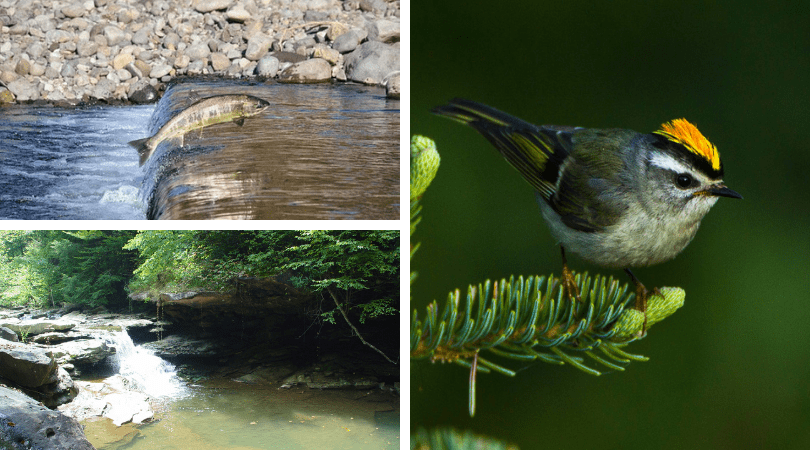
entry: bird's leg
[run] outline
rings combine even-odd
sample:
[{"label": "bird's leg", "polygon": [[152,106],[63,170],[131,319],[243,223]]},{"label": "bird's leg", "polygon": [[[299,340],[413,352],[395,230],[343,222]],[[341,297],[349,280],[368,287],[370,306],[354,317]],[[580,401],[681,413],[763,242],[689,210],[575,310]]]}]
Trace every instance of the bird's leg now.
[{"label": "bird's leg", "polygon": [[580,296],[579,287],[577,286],[575,278],[568,266],[564,247],[560,245],[563,265],[561,279],[562,288],[564,289],[567,295],[571,300],[575,300],[579,303],[582,301]]},{"label": "bird's leg", "polygon": [[642,336],[646,333],[647,319],[647,301],[650,295],[661,295],[660,291],[656,288],[654,288],[651,293],[629,269],[625,269],[626,272],[635,286],[636,290],[636,303],[635,301],[634,309],[644,313],[644,320],[640,336]]}]

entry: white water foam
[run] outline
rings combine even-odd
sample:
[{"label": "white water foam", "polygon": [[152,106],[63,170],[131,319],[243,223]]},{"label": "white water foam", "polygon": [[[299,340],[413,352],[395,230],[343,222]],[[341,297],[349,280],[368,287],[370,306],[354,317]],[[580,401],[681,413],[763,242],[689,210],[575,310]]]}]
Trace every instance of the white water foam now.
[{"label": "white water foam", "polygon": [[112,337],[112,344],[116,349],[118,367],[120,375],[132,382],[139,391],[153,398],[177,398],[185,396],[187,389],[177,376],[175,368],[172,364],[155,355],[151,350],[142,347],[136,346],[126,332],[117,332]]}]

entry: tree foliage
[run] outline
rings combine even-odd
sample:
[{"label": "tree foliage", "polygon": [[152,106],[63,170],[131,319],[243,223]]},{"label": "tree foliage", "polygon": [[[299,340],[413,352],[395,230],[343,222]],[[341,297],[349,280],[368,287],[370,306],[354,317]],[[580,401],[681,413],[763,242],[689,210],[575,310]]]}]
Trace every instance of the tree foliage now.
[{"label": "tree foliage", "polygon": [[[61,303],[81,303],[95,306],[126,301],[128,293],[145,292],[151,295],[160,292],[199,289],[224,291],[233,288],[238,277],[275,276],[298,287],[334,296],[363,323],[368,319],[385,315],[395,315],[399,307],[399,231],[295,231],[167,230],[127,231],[47,231],[0,231],[0,302],[7,304],[55,305]],[[322,320],[334,323],[335,308],[322,310]]]},{"label": "tree foliage", "polygon": [[135,231],[71,231],[39,230],[33,231],[13,230],[0,232],[0,304],[28,304],[39,307],[52,306],[63,303],[76,303],[97,306],[126,299],[126,285],[134,268],[135,253],[121,249],[123,245],[134,236]]}]

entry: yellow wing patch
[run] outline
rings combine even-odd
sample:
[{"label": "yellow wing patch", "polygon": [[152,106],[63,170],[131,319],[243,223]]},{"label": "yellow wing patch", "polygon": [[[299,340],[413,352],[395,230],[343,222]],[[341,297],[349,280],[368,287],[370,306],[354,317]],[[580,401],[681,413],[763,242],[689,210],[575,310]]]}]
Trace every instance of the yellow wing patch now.
[{"label": "yellow wing patch", "polygon": [[705,138],[696,126],[684,119],[676,119],[669,122],[662,124],[661,129],[653,132],[665,137],[671,141],[684,145],[689,150],[707,160],[715,171],[720,169],[720,161],[719,154],[715,146]]}]

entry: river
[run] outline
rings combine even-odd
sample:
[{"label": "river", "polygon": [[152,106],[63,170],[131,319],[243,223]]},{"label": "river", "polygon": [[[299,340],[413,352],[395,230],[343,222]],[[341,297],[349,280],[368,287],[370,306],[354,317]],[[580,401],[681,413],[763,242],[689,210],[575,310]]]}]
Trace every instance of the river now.
[{"label": "river", "polygon": [[[350,84],[296,85],[220,79],[216,80],[184,80],[170,86],[158,104],[143,106],[94,106],[67,108],[36,105],[17,105],[0,108],[0,219],[399,219],[399,100],[386,99],[382,88]],[[187,135],[183,142],[164,141],[142,168],[138,164],[138,154],[127,142],[152,135],[175,114],[198,99],[216,95],[239,93],[253,95],[269,101],[272,106],[258,116],[247,119],[242,127],[232,123],[214,125]]]}]

